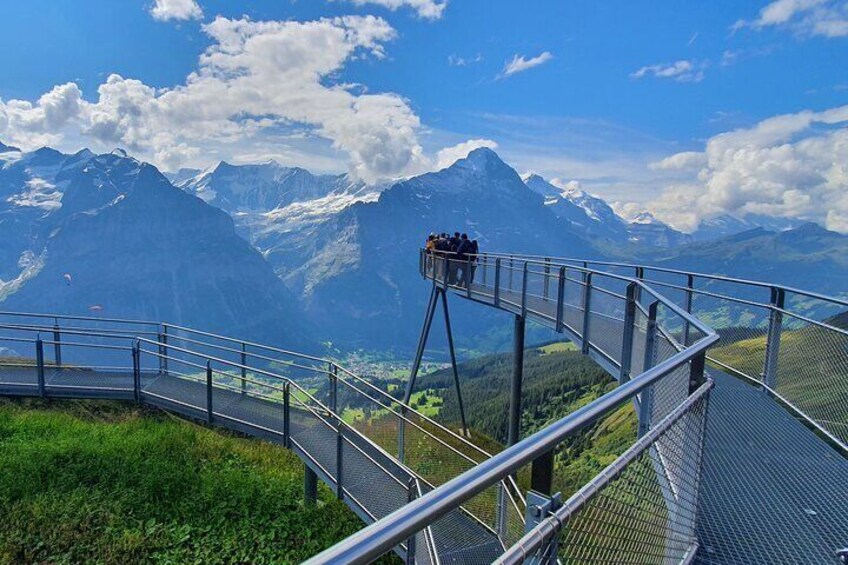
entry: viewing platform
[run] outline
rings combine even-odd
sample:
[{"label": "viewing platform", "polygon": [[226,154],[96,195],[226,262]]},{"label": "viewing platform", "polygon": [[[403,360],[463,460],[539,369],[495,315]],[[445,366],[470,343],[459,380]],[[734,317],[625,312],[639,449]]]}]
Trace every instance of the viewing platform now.
[{"label": "viewing platform", "polygon": [[[0,395],[54,398],[111,398],[145,403],[197,420],[278,443],[294,451],[306,465],[306,502],[314,501],[317,479],[326,483],[369,526],[314,558],[309,563],[365,563],[391,550],[410,563],[630,562],[651,563],[840,563],[837,552],[848,544],[848,520],[841,501],[848,500],[848,332],[839,322],[848,302],[776,285],[648,267],[557,258],[482,254],[473,259],[421,252],[419,268],[431,285],[431,295],[405,400],[398,399],[333,361],[161,322],[0,312],[0,344],[20,355],[0,363]],[[515,347],[508,448],[494,456],[459,434],[417,412],[409,403],[437,307],[441,300],[455,370],[447,297],[469,300],[514,317]],[[614,390],[524,439],[519,434],[525,323],[529,321],[559,332],[619,382]],[[555,452],[563,441],[629,403],[638,417],[638,436],[620,457],[565,501],[555,493]],[[345,417],[353,408],[377,415],[367,425]],[[529,476],[531,491],[518,487],[516,476]]]}]

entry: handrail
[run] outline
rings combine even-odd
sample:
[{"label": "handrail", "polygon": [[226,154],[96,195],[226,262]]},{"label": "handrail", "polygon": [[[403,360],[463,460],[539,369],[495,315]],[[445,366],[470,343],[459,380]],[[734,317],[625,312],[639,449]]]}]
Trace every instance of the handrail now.
[{"label": "handrail", "polygon": [[704,337],[684,351],[680,352],[576,411],[508,448],[477,466],[397,510],[385,518],[368,526],[336,545],[305,562],[305,565],[314,565],[334,563],[359,564],[366,563],[378,557],[412,535],[459,506],[463,503],[554,448],[565,438],[599,419],[689,361],[692,357],[703,353],[719,339],[715,333]]},{"label": "handrail", "polygon": [[[538,260],[535,256],[526,256],[532,258],[526,259],[521,256],[490,253],[481,253],[475,257],[498,256],[505,257],[530,264],[555,267],[563,267],[585,273],[609,278],[623,282],[637,284],[639,288],[662,302],[663,306],[671,310],[703,333],[710,333],[714,330],[710,327],[659,293],[644,281],[634,277],[601,271],[575,265],[558,263],[548,262]],[[435,256],[445,256],[456,255],[456,252],[430,251]]]},{"label": "handrail", "polygon": [[778,288],[786,292],[837,304],[848,307],[848,300],[798,288],[784,285],[733,277],[655,266],[609,261],[539,255],[499,253],[492,253],[488,252],[479,256],[488,255],[495,257],[505,257],[509,258],[522,257],[537,259],[548,259],[552,261],[562,261],[570,263],[591,264],[624,268],[645,269],[672,274],[686,275],[709,280],[713,280],[749,286],[755,286],[766,289]]},{"label": "handrail", "polygon": [[89,316],[80,316],[56,314],[15,312],[7,311],[0,311],[0,316],[23,317],[54,319],[85,321],[91,321],[137,325],[142,325],[159,326],[159,322],[114,318],[105,318]]}]

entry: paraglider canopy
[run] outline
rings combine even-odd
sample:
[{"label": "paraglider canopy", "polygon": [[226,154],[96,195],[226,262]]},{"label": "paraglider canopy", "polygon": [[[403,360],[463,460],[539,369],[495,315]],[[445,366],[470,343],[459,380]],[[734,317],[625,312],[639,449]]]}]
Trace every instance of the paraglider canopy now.
[{"label": "paraglider canopy", "polygon": [[70,286],[72,281],[72,277],[70,273],[65,273],[63,277],[67,283],[68,286]]}]

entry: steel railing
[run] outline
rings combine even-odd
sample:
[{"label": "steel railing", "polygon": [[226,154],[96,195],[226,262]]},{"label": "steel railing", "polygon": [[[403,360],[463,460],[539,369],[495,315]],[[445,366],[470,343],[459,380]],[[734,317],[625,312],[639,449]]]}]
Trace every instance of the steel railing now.
[{"label": "steel railing", "polygon": [[703,273],[627,263],[544,256],[531,256],[495,253],[481,255],[479,262],[485,264],[517,262],[528,258],[554,269],[563,266],[604,270],[634,277],[656,289],[682,309],[707,323],[722,336],[721,346],[713,349],[708,358],[714,367],[755,382],[844,453],[848,454],[848,310],[848,300],[783,285]]},{"label": "steel railing", "polygon": [[[481,256],[459,258],[454,255],[421,252],[420,269],[425,278],[472,299],[540,322],[566,334],[621,383],[616,389],[445,484],[309,561],[313,563],[365,563],[388,551],[397,541],[435,524],[445,515],[533,462],[549,456],[567,438],[632,401],[640,421],[638,443],[609,468],[619,473],[636,469],[634,452],[649,462],[650,474],[641,476],[643,485],[654,494],[655,507],[647,508],[642,504],[622,505],[610,513],[632,523],[647,522],[665,558],[682,562],[695,551],[695,509],[703,433],[703,414],[710,382],[703,380],[706,352],[719,338],[710,328],[640,280],[588,268],[557,265],[531,259],[484,262]],[[612,543],[617,547],[616,559],[627,561],[627,551],[634,551],[646,559],[645,547],[622,538],[620,522],[590,533],[578,546],[584,549]],[[525,527],[540,545],[531,547],[524,538],[522,548],[544,557],[551,547],[541,547],[553,537],[543,533],[544,524],[533,525],[530,505]],[[566,503],[572,514],[593,512],[588,496]],[[604,473],[585,486],[599,492],[612,491]],[[668,440],[672,427],[682,421],[683,450]],[[654,524],[650,517],[662,516],[661,524]],[[556,537],[564,533],[561,523],[556,529]]]},{"label": "steel railing", "polygon": [[[0,343],[29,344],[37,349],[34,359],[4,359],[2,366],[39,367],[32,383],[40,395],[84,387],[69,376],[85,371],[89,374],[106,371],[126,375],[119,383],[88,381],[83,385],[90,390],[121,392],[127,397],[157,399],[211,421],[219,419],[257,429],[256,424],[217,412],[211,399],[221,389],[281,405],[281,413],[288,414],[293,410],[335,432],[339,445],[334,462],[319,462],[308,447],[309,440],[265,427],[260,431],[277,436],[312,462],[326,482],[335,486],[367,522],[387,515],[419,492],[427,492],[492,456],[463,437],[417,411],[335,361],[173,324],[142,322],[131,328],[132,320],[116,321],[85,317],[0,313]],[[518,538],[522,530],[523,501],[513,480],[509,477],[490,493],[458,510],[469,521],[503,544]],[[346,452],[358,451],[359,475],[369,474],[362,469],[365,459],[380,469],[399,470],[393,482],[404,485],[404,491],[393,498],[386,493],[369,493],[370,483],[348,489],[340,479]],[[206,386],[207,394],[192,405],[142,385],[142,375],[164,374]],[[431,530],[423,533],[417,548],[435,556],[432,562],[438,562],[439,541]],[[359,441],[351,441],[350,437],[363,437],[369,451],[379,453],[380,465],[363,452]],[[350,412],[359,410],[375,415],[369,420],[344,419]],[[309,390],[296,382],[311,375],[321,386]],[[44,355],[44,347],[56,348],[51,359]],[[45,374],[62,374],[66,380],[45,378]],[[406,462],[399,460],[398,451],[406,451]],[[405,484],[414,479],[414,492]],[[54,336],[53,340],[41,339],[42,334]],[[407,433],[398,435],[402,424]],[[510,526],[497,530],[497,523]],[[12,321],[2,321],[4,314]]]}]

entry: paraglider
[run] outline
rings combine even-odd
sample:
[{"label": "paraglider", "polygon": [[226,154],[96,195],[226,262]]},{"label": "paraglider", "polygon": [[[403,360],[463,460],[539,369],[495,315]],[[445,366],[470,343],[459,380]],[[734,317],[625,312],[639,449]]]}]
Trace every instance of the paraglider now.
[{"label": "paraglider", "polygon": [[70,273],[65,273],[63,278],[64,278],[67,284],[67,286],[70,286],[72,281],[72,277]]},{"label": "paraglider", "polygon": [[99,312],[103,310],[103,307],[100,305],[92,305],[89,307],[89,311],[93,313]]}]

